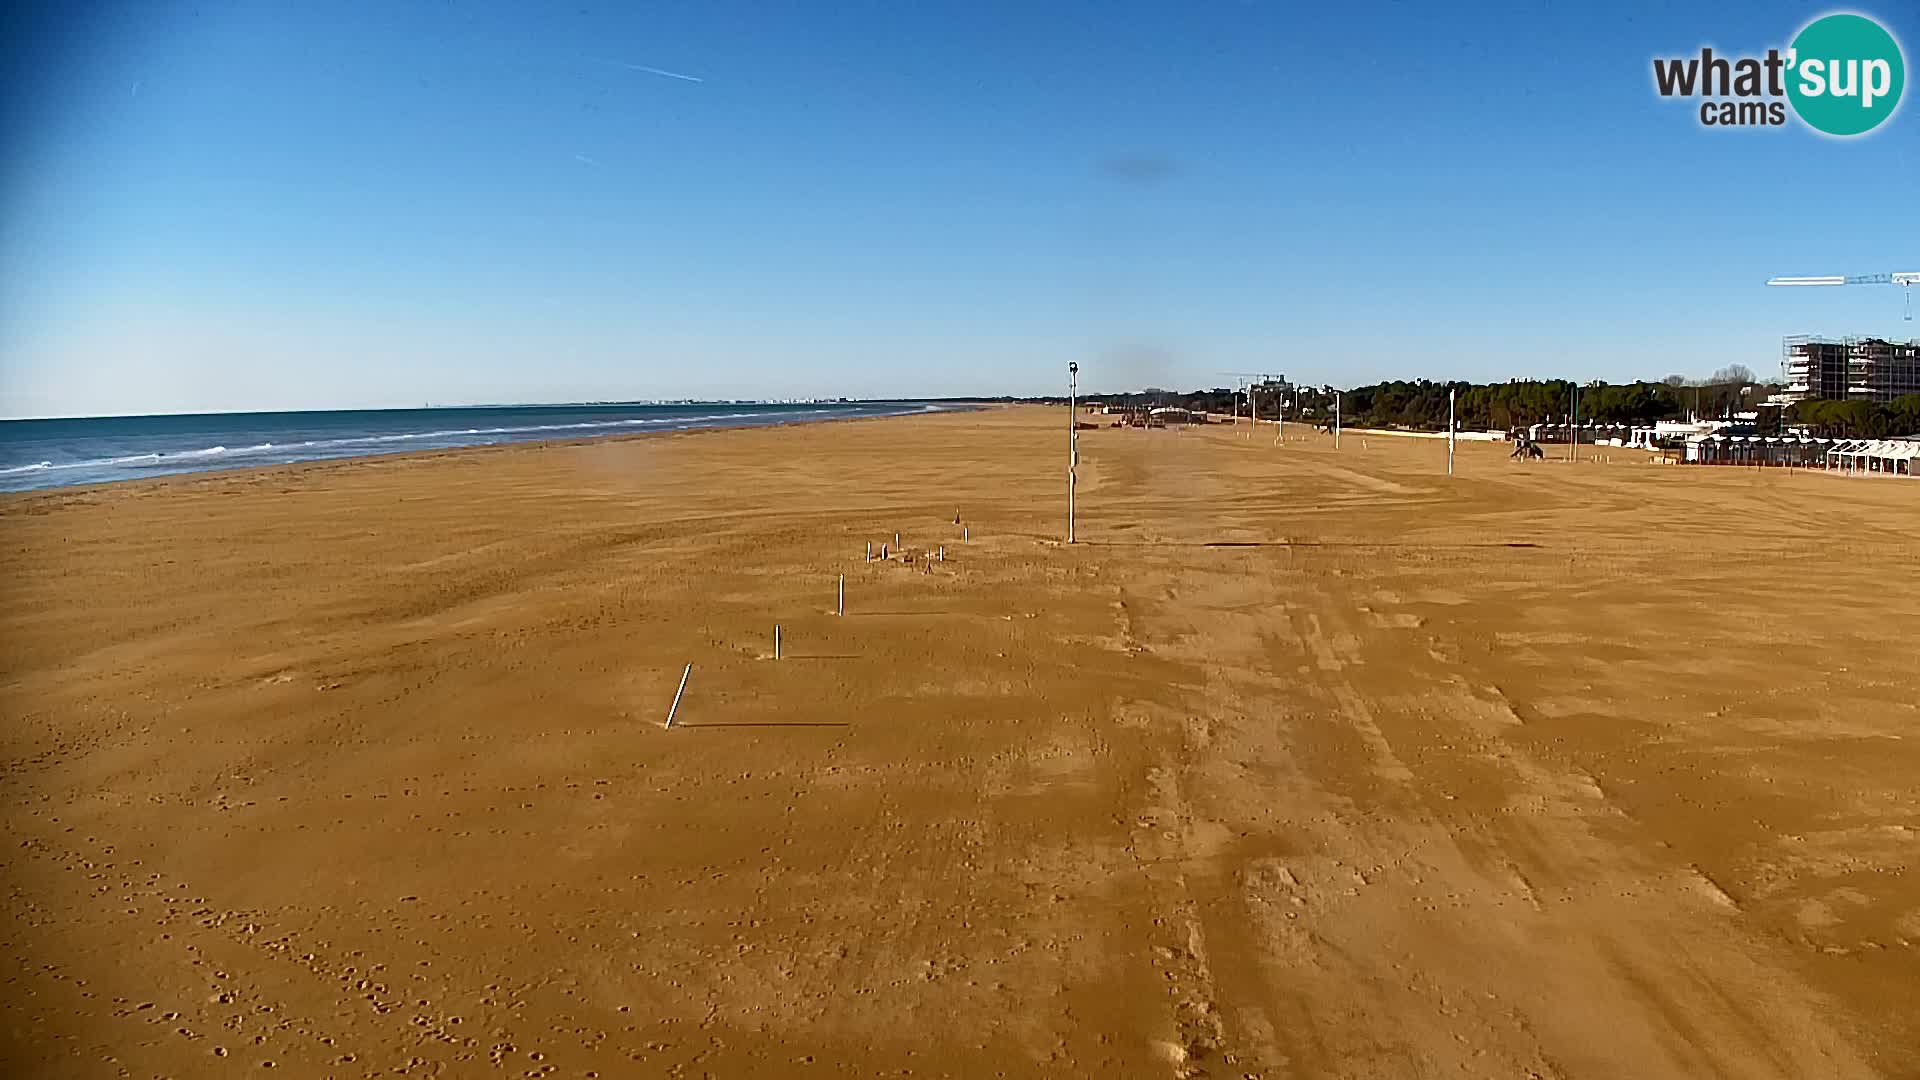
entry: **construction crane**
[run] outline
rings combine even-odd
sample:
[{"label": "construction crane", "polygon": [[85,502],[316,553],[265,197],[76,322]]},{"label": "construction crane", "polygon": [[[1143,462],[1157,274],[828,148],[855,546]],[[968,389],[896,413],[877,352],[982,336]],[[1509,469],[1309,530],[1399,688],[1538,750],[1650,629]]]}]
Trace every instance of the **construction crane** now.
[{"label": "construction crane", "polygon": [[1779,276],[1768,279],[1766,285],[1792,287],[1888,284],[1901,286],[1905,295],[1905,321],[1913,321],[1911,287],[1920,283],[1920,272],[1891,272],[1884,273],[1857,275],[1805,276]]},{"label": "construction crane", "polygon": [[[1272,373],[1216,372],[1216,376],[1228,376],[1242,380],[1242,386],[1235,396],[1235,418],[1237,419],[1238,392],[1246,392],[1249,402],[1251,417],[1257,424],[1258,416],[1253,390],[1257,386],[1273,382],[1277,380],[1284,382],[1284,376]],[[1284,395],[1281,402],[1282,422],[1284,424]]]}]

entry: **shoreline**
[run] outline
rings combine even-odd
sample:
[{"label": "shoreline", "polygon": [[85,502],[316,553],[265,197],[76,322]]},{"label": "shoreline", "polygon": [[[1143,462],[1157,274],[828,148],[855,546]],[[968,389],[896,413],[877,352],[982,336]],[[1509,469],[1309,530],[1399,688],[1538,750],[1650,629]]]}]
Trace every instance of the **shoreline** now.
[{"label": "shoreline", "polygon": [[279,474],[302,475],[322,467],[343,468],[380,463],[397,463],[478,452],[547,449],[711,433],[797,427],[960,414],[1010,407],[999,403],[944,405],[928,410],[877,415],[849,415],[748,424],[713,424],[654,431],[630,431],[596,435],[579,435],[502,441],[461,446],[425,447],[284,462],[194,469],[148,476],[0,491],[0,511],[12,502],[43,496],[59,496],[103,491],[148,490],[155,486],[225,478],[250,478],[256,481]]}]

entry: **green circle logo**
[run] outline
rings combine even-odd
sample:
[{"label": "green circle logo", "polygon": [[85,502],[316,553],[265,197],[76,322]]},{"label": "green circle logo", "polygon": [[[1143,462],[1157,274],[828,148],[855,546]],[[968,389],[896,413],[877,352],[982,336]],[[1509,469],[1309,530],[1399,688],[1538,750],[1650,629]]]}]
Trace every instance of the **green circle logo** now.
[{"label": "green circle logo", "polygon": [[1791,71],[1787,93],[1796,113],[1812,128],[1829,135],[1845,137],[1863,134],[1879,126],[1896,111],[1904,89],[1904,57],[1897,42],[1889,32],[1872,19],[1855,14],[1833,14],[1819,18],[1802,29],[1792,43],[1789,59]]}]

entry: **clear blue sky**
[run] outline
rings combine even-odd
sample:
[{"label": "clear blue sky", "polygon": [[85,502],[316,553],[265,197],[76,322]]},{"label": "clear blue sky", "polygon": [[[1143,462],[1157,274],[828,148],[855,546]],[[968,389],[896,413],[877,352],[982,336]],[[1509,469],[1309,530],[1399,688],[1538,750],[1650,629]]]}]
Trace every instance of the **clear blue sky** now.
[{"label": "clear blue sky", "polygon": [[[1691,106],[1654,96],[1650,57],[1781,45],[1826,5],[1774,2],[1481,3],[1451,14],[1414,2],[1130,4],[802,4],[204,3],[107,6],[91,17],[10,15],[0,170],[0,416],[703,396],[994,394],[1056,391],[1072,358],[1092,388],[1223,385],[1222,371],[1270,370],[1342,386],[1384,377],[1657,377],[1738,363],[1776,372],[1782,333],[1918,334],[1894,288],[1768,291],[1768,275],[1920,269],[1920,104],[1864,140],[1833,141],[1804,130],[1704,131]],[[1920,15],[1908,0],[1856,7],[1888,24],[1916,60]]]}]

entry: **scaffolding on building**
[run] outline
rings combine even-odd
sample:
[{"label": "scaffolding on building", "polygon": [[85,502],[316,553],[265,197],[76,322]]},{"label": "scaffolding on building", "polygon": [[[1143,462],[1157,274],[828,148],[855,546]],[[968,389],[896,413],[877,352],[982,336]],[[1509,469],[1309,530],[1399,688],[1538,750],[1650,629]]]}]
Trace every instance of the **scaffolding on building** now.
[{"label": "scaffolding on building", "polygon": [[1907,394],[1920,393],[1920,341],[1895,342],[1877,338],[1864,338],[1853,341],[1849,361],[1850,394],[1877,402],[1888,402]]},{"label": "scaffolding on building", "polygon": [[1907,394],[1920,393],[1920,341],[1897,342],[1875,337],[1830,338],[1796,334],[1782,339],[1782,367],[1786,385],[1781,398],[1790,403],[1809,399],[1850,400],[1885,403]]}]

